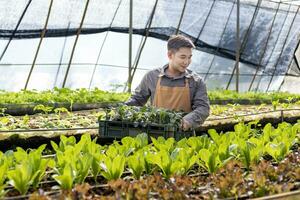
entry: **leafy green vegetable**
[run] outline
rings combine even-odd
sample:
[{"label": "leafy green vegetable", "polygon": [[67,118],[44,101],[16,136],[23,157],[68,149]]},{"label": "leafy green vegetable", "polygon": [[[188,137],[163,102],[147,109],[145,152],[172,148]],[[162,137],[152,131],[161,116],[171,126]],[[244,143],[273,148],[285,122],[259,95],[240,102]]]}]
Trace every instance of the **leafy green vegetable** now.
[{"label": "leafy green vegetable", "polygon": [[100,165],[103,171],[100,172],[103,177],[109,181],[111,180],[115,180],[119,178],[120,178],[124,171],[125,164],[125,160],[126,161],[124,156],[117,155],[115,158],[107,157],[109,156],[104,157],[101,164]]},{"label": "leafy green vegetable", "polygon": [[155,148],[155,149],[160,151],[164,150],[168,152],[172,152],[175,148],[175,146],[176,142],[174,138],[170,138],[166,139],[165,138],[160,136],[156,139],[152,137],[151,138],[153,144]]},{"label": "leafy green vegetable", "polygon": [[9,179],[8,183],[17,189],[22,195],[26,194],[29,188],[33,181],[36,177],[38,175],[39,171],[34,172],[32,166],[27,162],[23,162],[16,167],[16,169],[11,170],[7,172],[7,175]]},{"label": "leafy green vegetable", "polygon": [[158,166],[162,171],[164,177],[165,176],[166,178],[170,178],[171,175],[175,175],[176,173],[180,171],[181,167],[181,163],[179,161],[175,161],[175,157],[177,152],[175,150],[170,156],[170,153],[164,149],[161,150],[155,154],[148,154],[147,157],[148,161],[153,164]]},{"label": "leafy green vegetable", "polygon": [[207,149],[201,149],[199,152],[199,165],[203,167],[205,169],[210,173],[215,173],[223,164],[220,159],[217,153],[213,152],[211,152]]},{"label": "leafy green vegetable", "polygon": [[70,190],[72,189],[76,174],[75,173],[72,168],[70,164],[66,164],[63,169],[63,173],[60,175],[53,175],[53,177],[59,184],[61,188],[61,189],[66,190]]},{"label": "leafy green vegetable", "polygon": [[137,152],[136,152],[131,156],[128,157],[127,160],[128,165],[129,169],[133,175],[135,179],[140,179],[140,178],[142,174],[145,170],[146,160],[145,162],[144,152],[145,151],[141,150]]}]

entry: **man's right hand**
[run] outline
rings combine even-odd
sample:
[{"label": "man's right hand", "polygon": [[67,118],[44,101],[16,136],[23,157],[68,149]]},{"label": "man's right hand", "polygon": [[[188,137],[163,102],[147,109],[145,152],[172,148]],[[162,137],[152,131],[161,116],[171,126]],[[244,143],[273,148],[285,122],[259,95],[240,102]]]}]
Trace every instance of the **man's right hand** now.
[{"label": "man's right hand", "polygon": [[183,130],[184,131],[188,131],[191,127],[192,129],[192,125],[184,119],[182,119],[181,126]]}]

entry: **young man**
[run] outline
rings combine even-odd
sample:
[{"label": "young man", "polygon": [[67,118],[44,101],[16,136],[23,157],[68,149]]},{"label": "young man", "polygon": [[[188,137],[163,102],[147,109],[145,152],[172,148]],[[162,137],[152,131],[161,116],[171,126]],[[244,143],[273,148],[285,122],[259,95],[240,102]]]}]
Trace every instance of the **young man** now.
[{"label": "young man", "polygon": [[167,55],[169,59],[169,63],[160,68],[149,71],[143,78],[140,84],[136,89],[134,93],[126,103],[127,105],[142,106],[147,102],[150,96],[151,105],[158,107],[187,112],[182,121],[182,126],[183,130],[187,130],[190,128],[195,128],[201,125],[205,120],[208,117],[210,108],[205,84],[199,76],[187,68],[191,62],[192,54],[192,49],[196,47],[189,38],[179,35],[174,35],[169,38],[167,45],[168,49]]}]

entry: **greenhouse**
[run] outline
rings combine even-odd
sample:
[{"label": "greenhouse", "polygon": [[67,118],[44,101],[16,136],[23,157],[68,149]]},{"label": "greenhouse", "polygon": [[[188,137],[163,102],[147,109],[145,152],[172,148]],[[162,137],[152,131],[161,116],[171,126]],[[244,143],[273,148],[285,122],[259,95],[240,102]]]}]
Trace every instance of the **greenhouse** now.
[{"label": "greenhouse", "polygon": [[300,0],[17,0],[0,0],[0,199],[10,200],[21,199],[224,199],[276,199],[285,200],[300,199]]}]

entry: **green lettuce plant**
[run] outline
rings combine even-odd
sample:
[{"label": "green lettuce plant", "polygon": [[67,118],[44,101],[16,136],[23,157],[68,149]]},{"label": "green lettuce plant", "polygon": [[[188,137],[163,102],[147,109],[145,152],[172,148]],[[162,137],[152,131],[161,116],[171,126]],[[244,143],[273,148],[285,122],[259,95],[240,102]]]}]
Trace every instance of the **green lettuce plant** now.
[{"label": "green lettuce plant", "polygon": [[80,184],[82,184],[85,180],[89,173],[89,171],[91,167],[93,159],[93,157],[88,154],[86,154],[84,155],[78,159],[75,165],[76,167],[76,176],[74,182]]},{"label": "green lettuce plant", "polygon": [[115,180],[120,178],[124,171],[125,166],[125,162],[126,160],[124,156],[118,155],[117,156],[113,158],[106,156],[103,159],[101,164],[100,165],[102,169],[102,170],[100,173],[105,179],[109,181],[111,180]]},{"label": "green lettuce plant", "polygon": [[35,179],[39,172],[34,172],[32,167],[28,162],[24,162],[16,166],[16,168],[7,172],[8,179],[10,180],[7,182],[11,185],[23,195],[27,193],[28,190],[34,179]]},{"label": "green lettuce plant", "polygon": [[7,192],[5,189],[6,185],[5,181],[7,177],[7,173],[8,167],[6,163],[2,163],[0,166],[0,198],[3,198]]},{"label": "green lettuce plant", "polygon": [[53,149],[57,152],[58,151],[64,152],[67,146],[75,146],[76,142],[76,140],[74,136],[68,137],[67,137],[63,135],[60,136],[60,141],[58,146],[55,142],[51,141],[51,145]]},{"label": "green lettuce plant", "polygon": [[130,171],[133,175],[135,179],[140,179],[140,178],[142,174],[145,170],[146,160],[145,162],[144,151],[142,150],[135,152],[133,155],[128,157],[127,159],[127,163]]},{"label": "green lettuce plant", "polygon": [[283,160],[289,152],[289,150],[287,146],[284,142],[279,142],[281,143],[270,143],[266,144],[265,149],[266,152],[277,162],[279,162]]},{"label": "green lettuce plant", "polygon": [[176,155],[176,160],[180,162],[181,164],[180,172],[177,174],[182,175],[186,175],[191,168],[196,164],[199,158],[197,154],[196,156],[194,153],[194,150],[190,148],[181,148],[177,156]]},{"label": "green lettuce plant", "polygon": [[70,190],[74,187],[73,186],[75,179],[76,175],[74,170],[73,170],[71,165],[70,164],[66,164],[63,169],[63,173],[59,175],[57,174],[56,174],[52,176],[59,184],[61,189],[66,190]]},{"label": "green lettuce plant", "polygon": [[37,111],[41,111],[46,114],[47,114],[53,110],[53,107],[49,106],[46,106],[42,104],[38,104],[40,105],[36,105],[33,110],[35,111],[39,110]]},{"label": "green lettuce plant", "polygon": [[201,148],[202,149],[205,148],[209,148],[210,144],[211,146],[211,142],[210,138],[208,138],[205,134],[204,136],[192,137],[188,138],[187,142],[186,142],[188,145],[189,146],[195,151],[193,152],[199,152]]},{"label": "green lettuce plant", "polygon": [[158,151],[160,151],[164,150],[171,153],[175,148],[176,144],[176,142],[174,138],[170,138],[166,139],[165,138],[160,136],[156,139],[152,137],[151,138],[154,148]]},{"label": "green lettuce plant", "polygon": [[170,178],[170,176],[176,173],[180,168],[180,163],[176,162],[177,163],[173,162],[173,161],[169,152],[163,149],[153,154],[148,154],[147,156],[147,160],[154,165],[157,165],[160,169],[161,170],[164,177],[169,178]]},{"label": "green lettuce plant", "polygon": [[217,153],[215,152],[211,152],[210,150],[206,149],[201,149],[199,152],[199,157],[198,164],[210,173],[215,173],[223,164],[220,159]]},{"label": "green lettuce plant", "polygon": [[264,146],[263,141],[256,138],[250,138],[249,141],[240,140],[238,144],[238,147],[239,155],[237,159],[241,160],[244,165],[249,172],[250,169],[251,164],[257,164],[260,160],[262,157],[264,150]]}]

